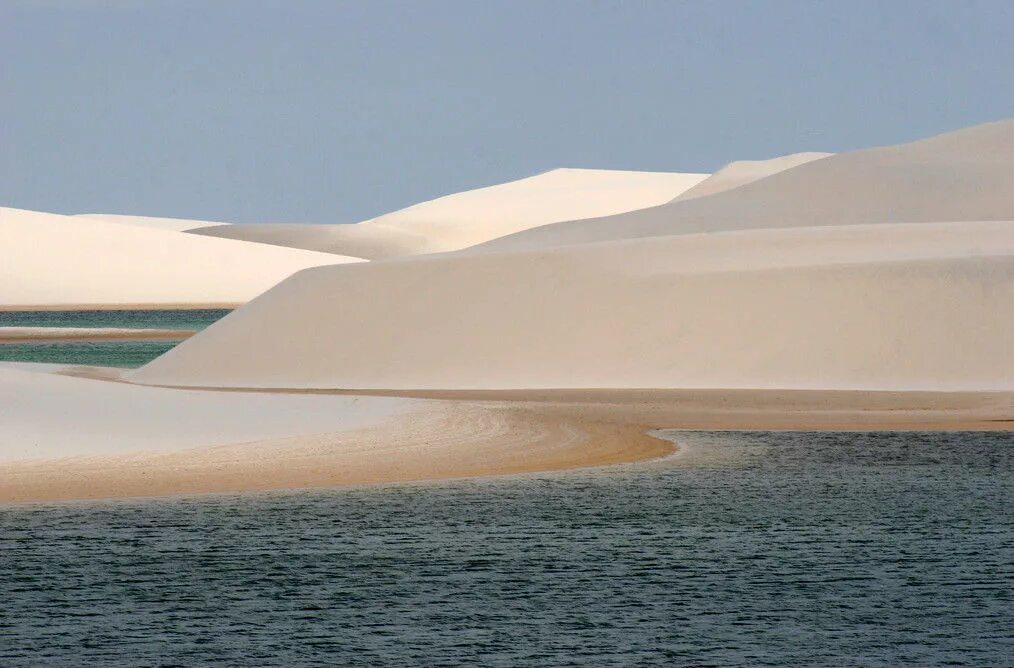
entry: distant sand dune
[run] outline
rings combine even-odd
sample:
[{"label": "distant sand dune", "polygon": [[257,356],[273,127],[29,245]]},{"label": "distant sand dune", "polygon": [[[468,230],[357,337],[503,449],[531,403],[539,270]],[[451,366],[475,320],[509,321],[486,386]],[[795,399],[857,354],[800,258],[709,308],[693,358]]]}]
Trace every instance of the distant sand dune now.
[{"label": "distant sand dune", "polygon": [[74,307],[104,307],[139,303],[151,307],[187,304],[197,306],[243,303],[295,272],[308,267],[359,261],[355,258],[177,233],[172,231],[115,223],[84,217],[65,216],[0,207],[0,246],[5,252],[0,267],[0,308],[42,306],[59,308]]},{"label": "distant sand dune", "polygon": [[558,169],[546,173],[498,185],[457,193],[425,202],[354,225],[250,224],[200,228],[194,234],[224,237],[342,254],[373,259],[456,250],[511,233],[550,223],[613,214],[653,206],[671,200],[702,181],[708,175],[696,174],[575,169]]},{"label": "distant sand dune", "polygon": [[657,207],[606,217],[552,224],[506,236],[465,251],[471,253],[519,250],[628,238],[745,229],[881,223],[906,223],[976,220],[1014,220],[1014,119],[969,128],[906,144],[844,153],[809,162],[711,196],[677,200]]},{"label": "distant sand dune", "polygon": [[410,389],[669,388],[748,388],[993,390],[1013,388],[1014,223],[984,222],[798,228],[650,238],[509,254],[436,256],[402,261],[319,268],[300,273],[127,377],[133,382],[181,386]]}]

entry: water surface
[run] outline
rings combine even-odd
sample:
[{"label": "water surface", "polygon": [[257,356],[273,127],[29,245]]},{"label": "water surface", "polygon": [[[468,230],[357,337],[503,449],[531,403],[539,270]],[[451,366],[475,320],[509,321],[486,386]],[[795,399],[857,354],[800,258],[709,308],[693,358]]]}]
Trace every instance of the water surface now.
[{"label": "water surface", "polygon": [[682,453],[662,463],[506,478],[303,492],[0,507],[0,665],[175,665],[600,666],[658,665],[1009,666],[1014,646],[1014,540],[1012,434],[890,434],[682,433]]},{"label": "water surface", "polygon": [[[192,330],[200,330],[228,314],[229,309],[192,309],[188,310],[103,310],[0,312],[0,327],[20,326],[29,327],[87,327]],[[54,341],[8,344],[0,344],[0,361],[11,361],[80,364],[134,368],[141,366],[177,345],[179,340],[100,340],[66,342]]]}]

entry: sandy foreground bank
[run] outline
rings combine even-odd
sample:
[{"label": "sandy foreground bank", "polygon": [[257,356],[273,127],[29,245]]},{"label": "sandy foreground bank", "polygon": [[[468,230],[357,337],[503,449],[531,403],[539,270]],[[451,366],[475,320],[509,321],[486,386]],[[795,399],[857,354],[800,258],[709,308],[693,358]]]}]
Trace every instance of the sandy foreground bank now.
[{"label": "sandy foreground bank", "polygon": [[676,446],[647,434],[655,428],[711,429],[882,430],[1008,430],[1014,428],[1014,393],[848,392],[734,390],[536,390],[448,392],[293,392],[189,390],[145,387],[8,368],[0,371],[0,503],[338,486],[510,474],[606,465],[658,458],[674,453]]}]

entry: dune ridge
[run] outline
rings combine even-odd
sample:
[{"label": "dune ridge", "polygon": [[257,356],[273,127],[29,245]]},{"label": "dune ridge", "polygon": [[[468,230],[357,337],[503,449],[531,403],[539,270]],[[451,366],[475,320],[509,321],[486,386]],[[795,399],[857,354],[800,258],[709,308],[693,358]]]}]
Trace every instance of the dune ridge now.
[{"label": "dune ridge", "polygon": [[706,174],[577,169],[557,169],[542,174],[497,185],[456,193],[421,203],[353,225],[279,224],[250,224],[192,229],[195,234],[230,238],[377,259],[456,250],[521,230],[556,222],[626,212],[667,202],[705,179]]},{"label": "dune ridge", "polygon": [[78,217],[130,225],[134,225],[149,228],[180,232],[212,226],[228,225],[230,223],[175,218],[116,214],[91,214],[74,214]]},{"label": "dune ridge", "polygon": [[961,221],[1014,220],[1014,123],[1014,118],[955,131],[914,142],[838,154],[802,164],[711,196],[680,199],[659,206],[612,216],[551,224],[501,237],[460,252],[479,253],[542,248],[550,246],[652,236],[762,228]]},{"label": "dune ridge", "polygon": [[762,160],[740,160],[728,164],[698,184],[678,196],[674,201],[691,199],[714,194],[736,188],[786,170],[834,154],[821,152],[803,152]]}]

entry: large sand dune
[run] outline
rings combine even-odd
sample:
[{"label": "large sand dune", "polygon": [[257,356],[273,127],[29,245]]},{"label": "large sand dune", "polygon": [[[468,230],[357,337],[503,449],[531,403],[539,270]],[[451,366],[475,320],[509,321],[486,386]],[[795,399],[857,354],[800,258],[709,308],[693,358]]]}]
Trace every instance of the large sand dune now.
[{"label": "large sand dune", "polygon": [[485,243],[467,252],[515,250],[628,238],[724,230],[900,222],[931,222],[973,220],[1014,220],[1014,120],[1004,120],[957,131],[910,143],[839,154],[802,164],[730,190],[707,196],[679,200],[656,207],[614,216],[553,224],[511,235]]},{"label": "large sand dune", "polygon": [[0,207],[0,246],[5,254],[0,265],[0,308],[142,305],[153,306],[242,304],[295,272],[308,267],[357,261],[348,257],[214,238],[209,238],[82,217],[58,215]]},{"label": "large sand dune", "polygon": [[75,214],[80,217],[123,224],[134,225],[151,228],[182,232],[205,227],[227,225],[227,223],[209,221],[173,218],[114,214]]},{"label": "large sand dune", "polygon": [[127,377],[134,382],[182,386],[431,389],[612,388],[728,388],[1008,390],[1014,386],[1014,308],[1014,225],[1009,221],[798,228],[674,236],[555,248],[536,252],[443,256],[305,270]]},{"label": "large sand dune", "polygon": [[706,178],[707,174],[696,174],[573,169],[558,169],[525,179],[450,195],[422,203],[354,225],[250,224],[203,228],[193,231],[197,234],[224,237],[335,253],[373,259],[457,250],[525,229],[562,221],[609,215],[654,206],[671,200]]}]

